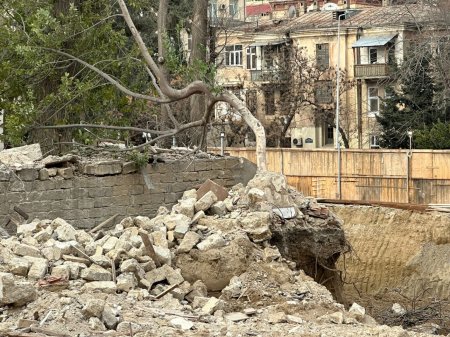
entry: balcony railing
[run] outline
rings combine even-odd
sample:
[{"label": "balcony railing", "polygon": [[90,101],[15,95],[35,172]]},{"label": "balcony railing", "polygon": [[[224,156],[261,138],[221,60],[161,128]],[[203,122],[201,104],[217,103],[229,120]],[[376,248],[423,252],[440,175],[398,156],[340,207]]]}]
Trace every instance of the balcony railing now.
[{"label": "balcony railing", "polygon": [[260,82],[273,82],[280,81],[285,79],[285,72],[279,69],[265,69],[263,70],[252,70],[250,71],[251,75],[251,81]]},{"label": "balcony railing", "polygon": [[387,64],[360,64],[354,66],[355,72],[355,77],[358,78],[376,78],[385,77],[389,76],[389,65]]}]

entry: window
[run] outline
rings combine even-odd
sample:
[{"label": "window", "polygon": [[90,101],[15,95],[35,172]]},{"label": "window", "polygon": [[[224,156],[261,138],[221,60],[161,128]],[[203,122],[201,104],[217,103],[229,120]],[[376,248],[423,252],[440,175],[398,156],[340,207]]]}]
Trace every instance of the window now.
[{"label": "window", "polygon": [[380,148],[379,141],[379,136],[375,134],[372,134],[369,136],[370,140],[370,148]]},{"label": "window", "polygon": [[256,90],[248,90],[246,93],[246,103],[247,107],[254,116],[256,114],[257,106],[257,97]]},{"label": "window", "polygon": [[316,44],[316,63],[319,69],[323,70],[329,68],[329,44]]},{"label": "window", "polygon": [[326,136],[325,143],[326,145],[335,143],[334,142],[334,127],[329,125],[327,125],[326,132]]},{"label": "window", "polygon": [[265,114],[268,115],[274,115],[275,113],[275,97],[274,92],[273,90],[269,90],[265,92]]},{"label": "window", "polygon": [[242,64],[242,45],[232,45],[234,46],[229,46],[225,47],[225,64],[228,66],[241,66]]},{"label": "window", "polygon": [[369,116],[374,116],[379,113],[379,91],[378,87],[369,87],[368,90],[368,110]]},{"label": "window", "polygon": [[257,58],[256,51],[256,47],[248,47],[246,51],[247,57],[247,69],[252,69],[252,70],[256,69],[257,65]]},{"label": "window", "polygon": [[332,93],[332,85],[331,81],[319,81],[316,83],[315,94],[315,99],[316,103],[321,104],[328,104],[332,103],[333,98]]},{"label": "window", "polygon": [[238,1],[236,0],[232,1],[230,1],[229,8],[229,13],[230,17],[234,17],[238,12]]},{"label": "window", "polygon": [[377,49],[375,48],[370,48],[369,51],[369,60],[370,64],[374,64],[377,63]]},{"label": "window", "polygon": [[212,23],[217,23],[217,15],[218,9],[217,0],[211,0],[210,2],[209,15]]}]

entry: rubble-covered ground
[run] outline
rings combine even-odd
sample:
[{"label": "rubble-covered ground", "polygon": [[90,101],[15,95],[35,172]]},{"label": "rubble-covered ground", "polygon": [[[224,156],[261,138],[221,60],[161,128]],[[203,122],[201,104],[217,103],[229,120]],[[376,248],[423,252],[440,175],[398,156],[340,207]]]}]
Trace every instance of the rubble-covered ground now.
[{"label": "rubble-covered ground", "polygon": [[402,337],[427,335],[415,332],[408,332],[399,327],[380,326],[356,303],[348,310],[334,300],[328,289],[305,274],[304,270],[320,282],[329,285],[338,298],[339,287],[332,268],[337,259],[347,248],[340,221],[325,208],[288,187],[283,176],[271,173],[257,175],[246,187],[238,185],[228,191],[209,181],[197,190],[186,191],[181,199],[170,211],[162,206],[154,219],[143,216],[125,218],[112,228],[88,232],[76,229],[62,219],[36,220],[18,227],[17,236],[2,239],[0,245],[0,336],[186,336],[387,336]]}]

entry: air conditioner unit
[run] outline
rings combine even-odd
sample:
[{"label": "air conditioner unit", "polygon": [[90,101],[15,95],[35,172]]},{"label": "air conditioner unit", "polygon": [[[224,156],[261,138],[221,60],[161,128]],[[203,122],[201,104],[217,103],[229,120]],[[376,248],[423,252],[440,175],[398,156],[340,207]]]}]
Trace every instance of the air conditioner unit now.
[{"label": "air conditioner unit", "polygon": [[293,144],[297,147],[303,147],[303,139],[301,138],[294,138],[292,141]]}]

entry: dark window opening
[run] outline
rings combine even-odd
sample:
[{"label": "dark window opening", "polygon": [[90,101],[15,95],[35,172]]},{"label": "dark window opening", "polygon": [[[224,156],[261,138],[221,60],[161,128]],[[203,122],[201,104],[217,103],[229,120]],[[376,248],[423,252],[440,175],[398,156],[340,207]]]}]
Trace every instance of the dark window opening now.
[{"label": "dark window opening", "polygon": [[329,44],[316,44],[316,63],[319,69],[323,70],[329,68]]}]

